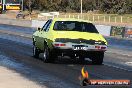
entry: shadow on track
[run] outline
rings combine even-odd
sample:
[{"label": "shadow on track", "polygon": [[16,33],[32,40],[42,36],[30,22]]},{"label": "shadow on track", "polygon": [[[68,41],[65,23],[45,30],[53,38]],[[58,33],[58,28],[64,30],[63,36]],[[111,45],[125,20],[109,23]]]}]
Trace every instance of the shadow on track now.
[{"label": "shadow on track", "polygon": [[[55,62],[51,63],[54,64],[58,64],[71,65],[94,65],[91,63],[93,62],[89,60],[81,61],[77,58],[73,59],[69,57],[65,56],[67,57],[63,57],[59,56],[58,58],[55,58]],[[39,60],[42,60],[42,58],[40,54]]]}]

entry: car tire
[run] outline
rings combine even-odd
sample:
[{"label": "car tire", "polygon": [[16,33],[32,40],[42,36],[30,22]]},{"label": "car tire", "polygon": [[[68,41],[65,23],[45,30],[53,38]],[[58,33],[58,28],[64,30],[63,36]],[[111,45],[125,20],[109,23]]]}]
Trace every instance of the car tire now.
[{"label": "car tire", "polygon": [[44,45],[43,57],[43,61],[46,63],[54,62],[54,60],[55,60],[53,56],[55,55],[51,55],[53,54],[49,51],[49,49],[47,45]]},{"label": "car tire", "polygon": [[35,45],[33,45],[33,57],[38,58],[39,58],[39,51]]},{"label": "car tire", "polygon": [[104,52],[94,52],[93,56],[91,57],[93,57],[92,60],[92,64],[97,65],[102,65],[104,56]]}]

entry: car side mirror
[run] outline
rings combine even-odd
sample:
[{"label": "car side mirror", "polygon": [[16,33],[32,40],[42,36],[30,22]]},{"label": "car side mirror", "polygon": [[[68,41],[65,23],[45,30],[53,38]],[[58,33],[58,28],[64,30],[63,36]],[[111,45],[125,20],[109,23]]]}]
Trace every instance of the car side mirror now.
[{"label": "car side mirror", "polygon": [[39,27],[38,26],[37,30],[40,31],[43,29]]}]

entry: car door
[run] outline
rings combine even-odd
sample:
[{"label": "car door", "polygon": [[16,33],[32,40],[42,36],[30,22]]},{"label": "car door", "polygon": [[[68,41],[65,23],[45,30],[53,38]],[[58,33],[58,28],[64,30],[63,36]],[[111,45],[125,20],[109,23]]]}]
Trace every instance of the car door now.
[{"label": "car door", "polygon": [[47,27],[49,20],[44,24],[44,25],[41,30],[37,31],[36,41],[36,45],[40,50],[42,46],[41,41],[42,37],[42,33],[43,29]]},{"label": "car door", "polygon": [[40,47],[43,51],[44,45],[44,40],[47,40],[47,34],[49,31],[50,25],[51,27],[52,20],[48,20],[47,24],[41,29],[43,30],[39,32],[41,32],[40,35],[40,41],[41,45]]}]

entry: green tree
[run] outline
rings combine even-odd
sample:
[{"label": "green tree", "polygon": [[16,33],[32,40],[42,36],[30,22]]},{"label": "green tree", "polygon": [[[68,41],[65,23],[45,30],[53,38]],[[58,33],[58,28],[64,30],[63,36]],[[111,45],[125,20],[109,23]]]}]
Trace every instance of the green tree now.
[{"label": "green tree", "polygon": [[[92,9],[92,11],[97,10],[101,11],[105,13],[116,13],[120,14],[125,13],[132,13],[132,0],[82,0],[83,2],[83,12],[91,11]],[[34,7],[39,10],[55,11],[56,11],[71,12],[69,11],[76,12],[80,12],[80,0],[31,0]],[[29,2],[29,0],[24,0],[24,5],[28,6]]]}]

